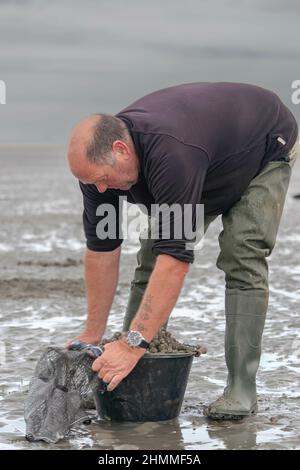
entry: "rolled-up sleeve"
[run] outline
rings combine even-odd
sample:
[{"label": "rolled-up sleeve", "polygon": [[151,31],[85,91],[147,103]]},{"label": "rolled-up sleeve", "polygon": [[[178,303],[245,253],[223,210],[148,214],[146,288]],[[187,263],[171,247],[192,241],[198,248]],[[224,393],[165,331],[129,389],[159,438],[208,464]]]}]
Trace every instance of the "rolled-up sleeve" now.
[{"label": "rolled-up sleeve", "polygon": [[101,194],[93,184],[85,184],[78,182],[83,195],[83,226],[86,239],[86,245],[88,249],[99,252],[112,251],[121,245],[122,241],[121,232],[122,201],[117,193],[112,190],[108,190]]}]

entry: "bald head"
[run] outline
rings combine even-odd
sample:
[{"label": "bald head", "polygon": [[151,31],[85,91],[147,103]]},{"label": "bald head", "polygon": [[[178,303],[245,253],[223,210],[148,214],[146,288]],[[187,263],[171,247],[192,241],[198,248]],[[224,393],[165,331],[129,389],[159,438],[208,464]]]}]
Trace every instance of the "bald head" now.
[{"label": "bald head", "polygon": [[76,177],[82,178],[81,174],[85,166],[89,169],[91,165],[113,165],[115,160],[112,151],[113,143],[118,140],[128,142],[129,135],[125,124],[119,119],[113,116],[102,114],[97,114],[88,117],[79,122],[73,130],[71,135],[68,153],[68,157],[71,170]]},{"label": "bald head", "polygon": [[85,166],[90,167],[89,162],[87,158],[87,148],[92,142],[94,133],[94,129],[99,120],[99,116],[90,116],[84,119],[77,124],[72,131],[69,143],[68,154],[68,158],[70,167],[73,174],[78,178],[82,178],[82,170]]},{"label": "bald head", "polygon": [[138,181],[140,168],[139,158],[136,152],[134,142],[126,126],[123,121],[113,116],[98,114],[86,118],[79,122],[73,130],[71,135],[68,152],[68,157],[70,168],[75,177],[84,183],[93,184],[97,187],[100,192],[104,192],[108,188],[127,190]]}]

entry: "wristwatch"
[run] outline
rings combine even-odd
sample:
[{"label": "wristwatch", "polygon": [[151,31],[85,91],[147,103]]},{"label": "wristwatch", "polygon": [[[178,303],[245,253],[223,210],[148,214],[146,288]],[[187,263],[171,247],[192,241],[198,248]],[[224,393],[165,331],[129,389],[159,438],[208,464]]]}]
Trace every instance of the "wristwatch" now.
[{"label": "wristwatch", "polygon": [[143,348],[148,349],[150,345],[150,343],[146,341],[140,332],[132,330],[128,332],[127,337],[126,339],[129,346],[132,347],[139,347]]}]

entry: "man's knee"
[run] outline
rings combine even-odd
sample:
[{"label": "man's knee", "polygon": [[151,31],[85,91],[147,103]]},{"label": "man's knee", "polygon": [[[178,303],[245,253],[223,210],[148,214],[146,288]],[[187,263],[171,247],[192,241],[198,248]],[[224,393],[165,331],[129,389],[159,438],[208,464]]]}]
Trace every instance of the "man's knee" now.
[{"label": "man's knee", "polygon": [[272,250],[264,241],[245,237],[236,237],[229,240],[224,237],[224,233],[222,233],[219,240],[221,250],[217,262],[217,267],[225,273],[226,284],[226,288],[252,289],[259,289],[268,290],[268,268],[266,258]]},{"label": "man's knee", "polygon": [[151,240],[144,240],[138,253],[137,258],[138,263],[137,270],[140,270],[150,272],[152,271],[156,260],[156,256],[154,255],[152,251],[153,241]]}]

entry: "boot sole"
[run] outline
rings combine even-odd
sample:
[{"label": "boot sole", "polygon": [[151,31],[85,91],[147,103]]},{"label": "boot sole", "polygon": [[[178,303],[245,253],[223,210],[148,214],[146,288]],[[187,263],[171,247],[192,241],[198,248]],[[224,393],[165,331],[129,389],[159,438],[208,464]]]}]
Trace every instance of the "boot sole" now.
[{"label": "boot sole", "polygon": [[209,418],[209,419],[222,421],[227,420],[242,420],[243,418],[255,415],[257,413],[258,409],[257,402],[251,409],[249,412],[233,411],[229,413],[211,413],[208,406],[204,406],[203,409],[203,413],[205,417]]}]

